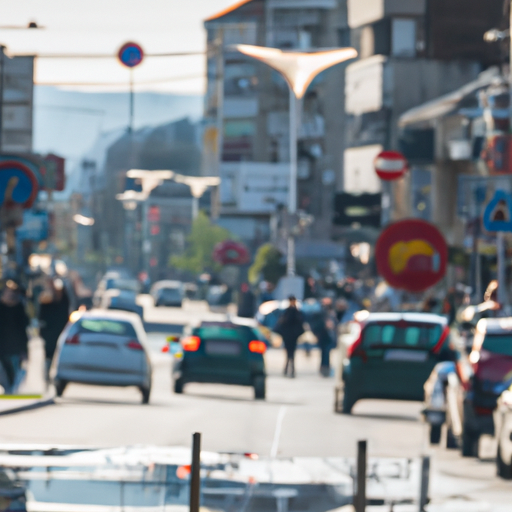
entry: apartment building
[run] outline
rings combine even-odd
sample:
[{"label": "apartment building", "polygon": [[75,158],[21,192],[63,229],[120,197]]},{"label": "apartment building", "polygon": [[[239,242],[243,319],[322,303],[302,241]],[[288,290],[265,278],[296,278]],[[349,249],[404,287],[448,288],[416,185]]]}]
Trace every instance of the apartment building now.
[{"label": "apartment building", "polygon": [[[221,175],[219,222],[251,244],[257,245],[270,237],[271,219],[288,200],[289,154],[289,97],[288,86],[279,74],[266,66],[239,53],[232,47],[237,44],[249,44],[291,50],[308,50],[346,46],[350,43],[346,0],[245,0],[205,21],[208,41],[208,81],[205,102],[205,117],[203,173]],[[308,236],[320,239],[330,239],[333,213],[333,199],[335,191],[343,187],[344,107],[344,77],[346,65],[339,65],[321,74],[311,86],[304,100],[299,139],[298,207],[316,218]]]},{"label": "apartment building", "polygon": [[486,31],[501,24],[503,13],[503,0],[348,0],[348,20],[351,30],[351,43],[360,52],[360,60],[348,66],[346,76],[347,146],[344,157],[345,178],[344,185],[345,191],[354,193],[371,192],[383,192],[384,217],[388,219],[416,216],[428,217],[431,210],[421,211],[413,207],[415,190],[431,190],[432,178],[429,168],[413,167],[407,177],[391,186],[382,185],[375,175],[373,162],[376,155],[384,149],[399,149],[399,137],[398,120],[403,113],[414,107],[451,92],[476,79],[481,71],[500,62],[499,47],[485,44],[483,36]]}]

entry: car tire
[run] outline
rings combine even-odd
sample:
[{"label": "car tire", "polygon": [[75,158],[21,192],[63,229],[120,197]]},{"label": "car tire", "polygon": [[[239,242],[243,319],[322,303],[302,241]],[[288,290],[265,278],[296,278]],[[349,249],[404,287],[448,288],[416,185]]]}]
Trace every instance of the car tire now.
[{"label": "car tire", "polygon": [[176,394],[183,394],[184,390],[184,384],[182,380],[183,379],[175,379],[173,386],[175,395]]},{"label": "car tire", "polygon": [[453,432],[452,428],[451,427],[447,427],[446,438],[446,446],[445,444],[446,449],[457,449],[459,448],[459,444],[457,438]]},{"label": "car tire", "polygon": [[54,383],[55,391],[57,397],[62,397],[66,388],[68,383],[65,381],[60,380],[56,380]]},{"label": "car tire", "polygon": [[151,388],[140,388],[140,389],[142,396],[142,401],[141,403],[145,405],[149,404],[150,400]]},{"label": "car tire", "polygon": [[352,409],[355,404],[354,400],[350,398],[349,394],[345,391],[343,396],[342,407],[342,414],[350,415],[352,413]]},{"label": "car tire", "polygon": [[501,453],[501,447],[502,446],[498,445],[497,458],[497,475],[503,479],[508,480],[512,480],[512,460],[507,464],[503,459]]},{"label": "car tire", "polygon": [[259,376],[254,378],[253,386],[254,390],[254,398],[257,400],[265,400],[266,394],[266,384],[265,377],[261,376]]},{"label": "car tire", "polygon": [[439,445],[441,440],[441,434],[442,430],[441,425],[431,425],[430,428],[430,432],[429,436],[431,445]]},{"label": "car tire", "polygon": [[478,457],[479,434],[476,433],[466,428],[464,428],[462,435],[462,457]]}]

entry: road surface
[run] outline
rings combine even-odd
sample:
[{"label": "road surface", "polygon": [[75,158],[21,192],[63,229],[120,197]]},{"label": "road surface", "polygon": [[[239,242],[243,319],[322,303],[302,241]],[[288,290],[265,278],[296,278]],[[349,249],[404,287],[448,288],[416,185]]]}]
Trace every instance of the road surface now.
[{"label": "road surface", "polygon": [[[268,351],[266,358],[268,373],[266,402],[254,401],[252,388],[199,384],[187,384],[184,396],[171,393],[170,356],[159,352],[166,336],[152,332],[150,339],[154,369],[154,384],[150,405],[140,405],[140,393],[135,389],[104,388],[70,384],[64,395],[52,406],[0,418],[0,443],[50,443],[95,446],[109,446],[143,444],[189,446],[193,432],[202,432],[204,449],[214,451],[250,452],[281,457],[304,456],[324,457],[335,456],[354,456],[357,440],[368,439],[370,456],[417,457],[429,453],[432,457],[434,470],[431,492],[435,502],[429,510],[500,511],[511,510],[512,483],[502,481],[495,477],[493,442],[485,438],[481,444],[481,459],[462,459],[458,452],[430,448],[427,443],[427,429],[420,418],[421,404],[413,403],[367,400],[356,404],[353,415],[347,416],[333,413],[334,379],[321,377],[318,372],[319,358],[315,351],[309,359],[302,351],[298,356],[296,380],[283,377],[284,354],[277,350]],[[148,302],[144,304],[150,317],[176,325],[184,318],[188,321],[204,314],[204,306],[186,304],[185,311],[163,308],[155,311]],[[28,381],[33,392],[42,372],[32,369]],[[455,500],[462,500],[463,508],[434,508]],[[34,340],[31,351],[37,356],[38,342]],[[500,509],[499,504],[509,507]]]}]

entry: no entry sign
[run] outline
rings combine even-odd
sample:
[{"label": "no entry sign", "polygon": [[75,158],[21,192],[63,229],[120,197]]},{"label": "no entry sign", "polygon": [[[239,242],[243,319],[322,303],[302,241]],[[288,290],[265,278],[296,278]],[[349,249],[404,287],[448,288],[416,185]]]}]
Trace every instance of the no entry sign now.
[{"label": "no entry sign", "polygon": [[380,179],[387,181],[397,180],[403,176],[407,170],[408,166],[406,158],[400,153],[393,151],[384,151],[377,156],[375,160],[375,170]]},{"label": "no entry sign", "polygon": [[446,242],[443,236],[435,226],[427,222],[416,219],[411,219],[398,222],[391,225],[383,231],[376,245],[376,260],[379,274],[394,288],[404,290],[415,293],[424,291],[438,283],[445,276],[448,257],[448,250]]},{"label": "no entry sign", "polygon": [[120,62],[127,67],[132,68],[138,66],[143,61],[144,55],[143,49],[136,43],[132,42],[128,42],[121,47],[118,53],[118,57]]}]

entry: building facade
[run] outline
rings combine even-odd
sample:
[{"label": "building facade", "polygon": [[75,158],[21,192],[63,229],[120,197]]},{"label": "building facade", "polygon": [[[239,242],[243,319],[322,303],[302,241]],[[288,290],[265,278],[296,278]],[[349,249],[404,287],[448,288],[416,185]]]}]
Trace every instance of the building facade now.
[{"label": "building facade", "polygon": [[[310,50],[348,46],[349,40],[346,0],[250,0],[237,4],[205,21],[208,41],[208,81],[205,102],[205,120],[203,173],[219,175],[222,179],[219,198],[219,221],[250,244],[256,245],[270,238],[271,220],[281,206],[287,206],[289,167],[289,94],[287,84],[279,74],[263,64],[242,55],[232,47],[237,44],[268,46],[286,50]],[[298,208],[315,217],[308,236],[321,239],[331,239],[334,192],[343,186],[344,102],[344,65],[339,65],[319,75],[310,87],[304,101],[299,137]]]}]

